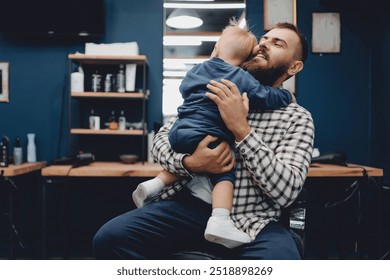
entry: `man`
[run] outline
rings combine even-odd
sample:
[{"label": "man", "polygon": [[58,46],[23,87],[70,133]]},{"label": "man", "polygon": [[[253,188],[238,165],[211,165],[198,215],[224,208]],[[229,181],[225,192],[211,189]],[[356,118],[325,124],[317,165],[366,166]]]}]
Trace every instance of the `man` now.
[{"label": "man", "polygon": [[[310,163],[314,136],[314,127],[310,113],[294,102],[283,109],[271,111],[248,112],[248,100],[245,94],[241,95],[234,84],[228,81],[216,82],[211,80],[207,96],[216,103],[225,124],[235,137],[237,154],[233,155],[228,145],[223,143],[213,149],[208,148],[209,144],[217,139],[208,135],[191,155],[174,153],[170,147],[167,136],[174,120],[165,124],[155,138],[152,151],[157,161],[167,170],[179,176],[190,178],[195,174],[218,174],[229,170],[236,164],[236,178],[232,212],[231,216],[236,226],[250,235],[251,242],[231,250],[206,241],[202,235],[211,210],[211,190],[206,176],[199,175],[165,188],[157,201],[119,216],[108,222],[99,230],[94,239],[94,250],[96,258],[112,259],[157,259],[170,258],[171,254],[180,250],[206,250],[223,258],[240,259],[300,259],[297,248],[288,231],[278,221],[281,214],[281,208],[288,206],[294,201],[303,186]],[[301,71],[307,55],[307,44],[301,33],[291,24],[279,24],[263,36],[254,51],[254,57],[243,66],[263,84],[278,87],[288,78]]]}]

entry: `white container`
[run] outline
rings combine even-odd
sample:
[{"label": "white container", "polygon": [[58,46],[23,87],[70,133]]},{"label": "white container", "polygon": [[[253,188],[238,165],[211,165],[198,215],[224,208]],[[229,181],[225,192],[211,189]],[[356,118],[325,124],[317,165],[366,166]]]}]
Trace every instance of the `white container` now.
[{"label": "white container", "polygon": [[101,129],[100,128],[100,117],[98,116],[94,116],[93,119],[93,124],[92,129],[97,130]]},{"label": "white container", "polygon": [[27,134],[28,143],[27,146],[27,162],[36,162],[36,152],[35,139],[35,135],[34,133],[31,133]]},{"label": "white container", "polygon": [[84,74],[80,66],[79,68],[79,72],[77,72],[71,73],[71,92],[84,92]]},{"label": "white container", "polygon": [[118,122],[119,130],[126,130],[126,117],[124,115],[124,111],[121,111],[121,114],[119,118],[118,117]]},{"label": "white container", "polygon": [[126,64],[126,69],[125,73],[126,75],[125,79],[126,83],[126,91],[130,92],[134,92],[135,90],[136,71],[136,64]]}]

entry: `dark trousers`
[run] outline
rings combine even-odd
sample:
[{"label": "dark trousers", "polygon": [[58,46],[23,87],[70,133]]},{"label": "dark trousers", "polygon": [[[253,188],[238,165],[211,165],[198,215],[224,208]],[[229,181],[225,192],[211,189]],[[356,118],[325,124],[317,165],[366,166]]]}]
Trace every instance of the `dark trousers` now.
[{"label": "dark trousers", "polygon": [[234,249],[228,249],[221,245],[206,241],[204,237],[204,231],[211,212],[212,206],[194,197],[185,190],[176,195],[175,200],[158,201],[120,215],[104,224],[96,234],[93,241],[93,248],[96,259],[172,259],[173,253],[185,250],[193,250],[206,252],[225,259],[300,259],[298,250],[288,230],[279,223],[270,223],[261,231],[253,242]]}]

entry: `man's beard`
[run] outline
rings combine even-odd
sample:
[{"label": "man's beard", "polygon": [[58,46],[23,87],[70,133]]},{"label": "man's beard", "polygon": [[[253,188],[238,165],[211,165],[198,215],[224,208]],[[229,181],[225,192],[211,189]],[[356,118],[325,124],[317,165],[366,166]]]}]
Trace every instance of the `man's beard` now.
[{"label": "man's beard", "polygon": [[252,61],[248,61],[248,62],[243,63],[242,68],[247,71],[254,76],[255,79],[259,81],[262,85],[269,86],[273,86],[275,83],[281,76],[287,72],[289,66],[280,64],[274,67],[268,68],[263,68],[259,67]]}]

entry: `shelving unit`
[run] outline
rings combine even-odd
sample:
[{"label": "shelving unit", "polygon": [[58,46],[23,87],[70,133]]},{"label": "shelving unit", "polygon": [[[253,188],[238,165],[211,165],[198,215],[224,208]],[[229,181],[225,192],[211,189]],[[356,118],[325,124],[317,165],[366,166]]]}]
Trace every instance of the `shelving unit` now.
[{"label": "shelving unit", "polygon": [[[147,137],[146,116],[146,105],[148,97],[147,82],[147,59],[145,55],[131,56],[104,56],[77,54],[69,54],[68,56],[70,73],[73,72],[81,65],[84,73],[84,92],[70,92],[69,97],[69,149],[73,155],[81,150],[94,153],[97,161],[106,161],[119,160],[119,153],[130,153],[137,154],[143,163],[146,158],[146,141]],[[96,92],[92,91],[92,74],[98,71],[103,77],[108,73],[116,75],[120,65],[125,65],[128,64],[136,64],[135,92]],[[124,130],[112,130],[105,126],[111,111],[118,112],[123,110],[126,114],[126,120],[141,124],[141,128],[128,129]],[[100,129],[93,130],[88,127],[88,118],[89,114],[92,109],[100,116]],[[118,137],[127,137],[128,145],[124,145]],[[103,151],[110,156],[103,156]],[[120,145],[125,146],[121,149]]]}]

